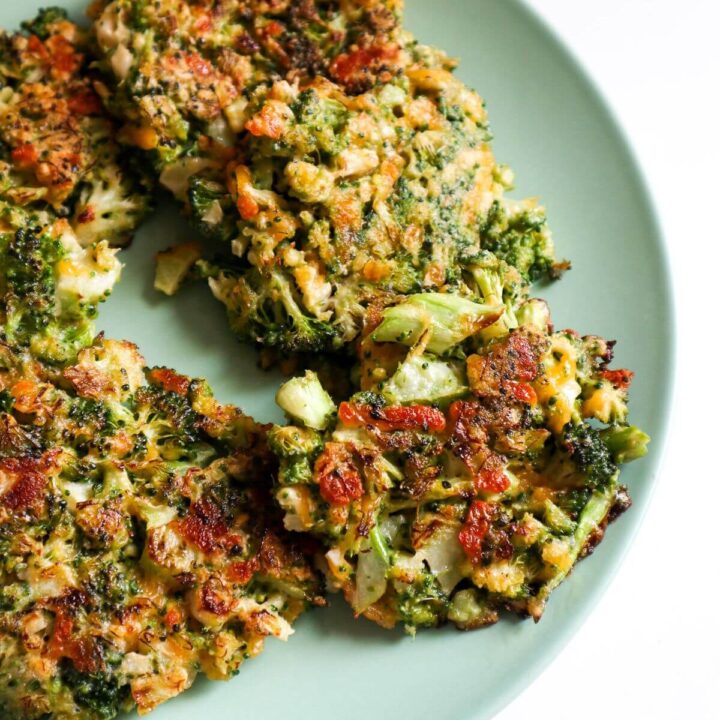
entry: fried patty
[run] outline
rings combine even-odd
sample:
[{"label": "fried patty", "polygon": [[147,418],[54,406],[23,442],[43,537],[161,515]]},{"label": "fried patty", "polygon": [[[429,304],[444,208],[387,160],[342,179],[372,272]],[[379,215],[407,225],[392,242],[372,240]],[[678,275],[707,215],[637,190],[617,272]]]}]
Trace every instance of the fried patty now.
[{"label": "fried patty", "polygon": [[435,353],[430,322],[418,341],[380,342],[375,339],[383,327],[369,329],[359,351],[365,388],[338,405],[337,413],[312,376],[291,380],[277,398],[297,424],[273,429],[269,442],[282,461],[276,498],[284,510],[287,529],[312,535],[323,541],[329,584],[342,591],[355,612],[387,628],[402,623],[409,632],[451,621],[464,630],[497,622],[504,608],[540,619],[549,595],[601,539],[607,522],[630,504],[619,478],[619,464],[644,454],[647,436],[627,424],[627,388],[633,373],[608,369],[613,345],[595,336],[581,337],[573,331],[551,332],[547,315],[537,312],[514,329],[487,339],[476,336]]},{"label": "fried patty", "polygon": [[160,182],[182,201],[202,235],[231,249],[234,260],[200,264],[215,296],[226,305],[232,329],[243,338],[287,352],[343,350],[358,336],[366,309],[414,292],[450,291],[477,297],[481,293],[472,280],[472,269],[487,249],[499,254],[519,271],[526,282],[560,271],[542,209],[532,201],[512,202],[504,198],[513,175],[493,158],[487,116],[482,99],[452,74],[455,63],[440,51],[417,43],[401,26],[399,2],[316,2],[194,3],[172,0],[137,5],[123,0],[98,5],[93,31],[104,57],[110,107],[127,121],[120,138],[148,152]]},{"label": "fried patty", "polygon": [[275,465],[266,445],[264,428],[234,408],[215,401],[205,381],[189,379],[166,368],[148,369],[132,343],[100,339],[64,369],[51,368],[0,343],[0,710],[5,718],[112,718],[120,710],[136,707],[142,714],[189,688],[199,672],[213,679],[228,679],[244,660],[261,652],[266,636],[285,640],[292,633],[291,622],[317,598],[318,583],[303,553],[278,523],[268,496]]}]

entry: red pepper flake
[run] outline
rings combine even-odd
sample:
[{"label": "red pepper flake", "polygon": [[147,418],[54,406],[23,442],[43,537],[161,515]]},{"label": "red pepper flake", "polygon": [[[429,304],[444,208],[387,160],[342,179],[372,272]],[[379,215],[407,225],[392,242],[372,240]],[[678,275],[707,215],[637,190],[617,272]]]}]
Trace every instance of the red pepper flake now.
[{"label": "red pepper flake", "polygon": [[60,35],[53,35],[46,42],[46,47],[50,54],[49,62],[52,67],[57,73],[62,75],[74,73],[79,69],[82,61],[82,55],[76,52],[74,47],[67,39]]},{"label": "red pepper flake", "polygon": [[[488,462],[476,475],[474,479],[474,485],[477,491],[492,493],[497,493],[504,492],[510,485],[510,480],[504,471],[504,467],[496,467],[494,463]],[[498,456],[492,456],[491,460],[496,458],[499,460]]]},{"label": "red pepper flake", "polygon": [[534,389],[530,384],[522,382],[508,381],[508,388],[511,393],[518,401],[533,405],[537,404],[537,395]]},{"label": "red pepper flake", "polygon": [[485,537],[490,529],[493,512],[492,506],[482,501],[474,501],[470,506],[465,522],[458,536],[459,541],[467,557],[474,563],[479,563],[482,558],[482,548]]},{"label": "red pepper flake", "polygon": [[634,376],[633,372],[627,369],[619,369],[617,370],[605,370],[600,373],[602,377],[610,382],[616,389],[626,390],[629,386]]},{"label": "red pepper flake", "polygon": [[182,611],[176,606],[172,606],[167,612],[163,620],[164,624],[169,628],[173,628],[181,623],[183,619]]},{"label": "red pepper flake", "polygon": [[77,222],[80,224],[88,223],[94,221],[96,217],[94,209],[92,206],[88,205],[80,212],[77,218]]},{"label": "red pepper flake", "polygon": [[284,28],[282,24],[277,21],[273,20],[268,23],[264,26],[263,30],[265,34],[271,37],[278,37],[284,32]]},{"label": "red pepper flake", "polygon": [[327,443],[323,452],[316,461],[314,470],[319,483],[320,494],[326,502],[336,505],[346,505],[362,496],[364,491],[363,483],[359,473],[353,461],[351,452],[346,446],[340,443]]},{"label": "red pepper flake", "polygon": [[347,427],[358,427],[370,425],[382,431],[421,429],[434,432],[443,432],[447,423],[444,414],[438,409],[421,405],[380,407],[342,402],[339,408],[339,418]]},{"label": "red pepper flake", "polygon": [[208,13],[200,15],[193,25],[194,29],[200,34],[203,34],[210,31],[212,29],[213,23],[212,16]]},{"label": "red pepper flake", "polygon": [[48,51],[46,47],[40,38],[35,35],[31,35],[28,39],[28,43],[27,47],[30,52],[44,59],[48,59]]},{"label": "red pepper flake", "polygon": [[256,556],[246,561],[240,561],[232,563],[229,568],[227,574],[230,581],[241,585],[245,585],[250,582],[255,573],[260,569],[260,563],[258,557]]}]

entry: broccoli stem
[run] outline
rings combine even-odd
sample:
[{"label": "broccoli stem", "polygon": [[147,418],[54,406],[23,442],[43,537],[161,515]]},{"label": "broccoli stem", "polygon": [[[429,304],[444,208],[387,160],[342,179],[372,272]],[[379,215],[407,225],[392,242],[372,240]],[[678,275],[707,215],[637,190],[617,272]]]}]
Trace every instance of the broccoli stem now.
[{"label": "broccoli stem", "polygon": [[650,441],[650,437],[636,426],[623,426],[621,427],[611,427],[601,432],[601,437],[616,463],[623,464],[642,457],[646,455],[647,451],[647,446]]},{"label": "broccoli stem", "polygon": [[441,355],[473,334],[497,321],[503,314],[505,307],[501,304],[480,304],[455,295],[440,293],[422,293],[409,297],[405,302],[387,309],[383,314],[383,320],[373,334],[373,340],[381,342],[397,342],[412,347],[428,329],[431,333],[427,346],[428,351]]},{"label": "broccoli stem", "polygon": [[370,532],[369,536],[371,547],[376,554],[386,565],[390,565],[390,551],[382,534],[378,525],[376,524]]},{"label": "broccoli stem", "polygon": [[330,396],[324,389],[316,373],[307,370],[303,377],[295,377],[283,384],[276,394],[276,402],[289,416],[301,422],[304,426],[321,431],[327,427],[336,410],[335,406]]}]

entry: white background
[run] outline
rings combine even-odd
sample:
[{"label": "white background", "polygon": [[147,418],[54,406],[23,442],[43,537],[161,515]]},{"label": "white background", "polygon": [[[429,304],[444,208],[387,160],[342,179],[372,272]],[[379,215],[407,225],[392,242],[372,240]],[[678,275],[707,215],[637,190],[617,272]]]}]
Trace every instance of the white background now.
[{"label": "white background", "polygon": [[720,4],[718,0],[526,0],[561,36],[600,87],[631,139],[659,210],[670,254],[675,290],[678,333],[678,369],[672,427],[658,486],[647,517],[620,572],[587,623],[554,662],[528,690],[497,716],[496,720],[622,720],[720,720],[720,354]]}]

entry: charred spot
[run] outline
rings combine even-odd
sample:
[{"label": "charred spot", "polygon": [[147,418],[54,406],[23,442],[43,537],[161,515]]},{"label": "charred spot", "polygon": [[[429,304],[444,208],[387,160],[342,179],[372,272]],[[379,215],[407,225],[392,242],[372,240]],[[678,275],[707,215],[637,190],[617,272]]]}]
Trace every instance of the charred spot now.
[{"label": "charred spot", "polygon": [[613,522],[615,520],[632,506],[632,500],[628,493],[626,486],[621,486],[618,490],[613,504],[609,512],[607,520],[608,523]]},{"label": "charred spot", "polygon": [[91,603],[91,597],[84,590],[76,588],[70,588],[64,592],[61,596],[53,601],[53,605],[57,608],[74,615],[81,609],[85,609],[89,607]]},{"label": "charred spot", "polygon": [[203,498],[191,506],[189,515],[180,522],[180,532],[184,538],[204,552],[210,554],[220,549],[220,542],[228,533],[228,529],[220,507],[210,500]]},{"label": "charred spot", "polygon": [[81,224],[92,222],[96,217],[94,209],[88,205],[83,209],[77,217],[77,222]]},{"label": "charred spot", "polygon": [[237,50],[244,55],[252,55],[260,51],[260,46],[256,40],[248,33],[244,33],[239,36],[236,42]]},{"label": "charred spot", "polygon": [[148,381],[152,384],[161,386],[165,390],[183,396],[187,395],[191,382],[189,378],[175,372],[175,371],[165,367],[158,367],[151,370],[148,374]]},{"label": "charred spot", "polygon": [[322,73],[326,68],[326,62],[324,57],[318,46],[303,34],[298,35],[291,35],[285,43],[284,48],[287,55],[289,64],[291,68],[305,71],[308,75],[316,75]]},{"label": "charred spot", "polygon": [[229,611],[229,605],[222,595],[219,583],[216,579],[212,579],[200,589],[200,603],[203,610],[219,616],[226,615]]},{"label": "charred spot", "polygon": [[174,580],[180,588],[184,589],[188,589],[192,588],[195,584],[196,580],[195,574],[190,572],[183,572],[174,576]]},{"label": "charred spot", "polygon": [[31,508],[39,502],[44,494],[47,484],[47,478],[45,473],[49,466],[42,459],[30,456],[11,457],[0,461],[0,471],[14,477],[15,481],[13,485],[0,499],[0,503],[11,511],[23,511]]}]

